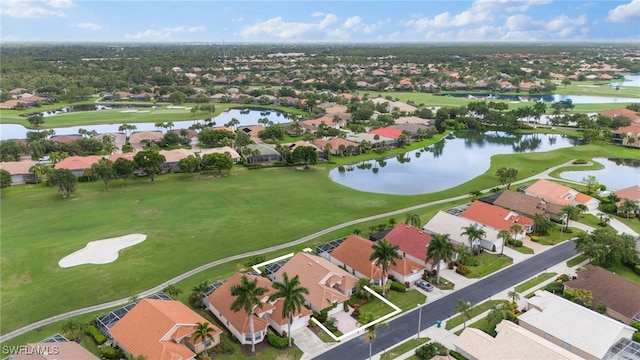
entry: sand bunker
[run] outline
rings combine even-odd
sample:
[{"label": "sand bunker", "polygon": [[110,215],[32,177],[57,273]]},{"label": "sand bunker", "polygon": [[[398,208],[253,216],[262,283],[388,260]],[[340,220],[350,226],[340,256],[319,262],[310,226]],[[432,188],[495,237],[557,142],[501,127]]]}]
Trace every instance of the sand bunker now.
[{"label": "sand bunker", "polygon": [[106,264],[115,261],[118,257],[120,250],[135,245],[144,241],[147,236],[143,234],[130,234],[124,236],[108,239],[94,241],[90,242],[83,248],[65,257],[58,262],[59,266],[63,268],[86,264]]}]

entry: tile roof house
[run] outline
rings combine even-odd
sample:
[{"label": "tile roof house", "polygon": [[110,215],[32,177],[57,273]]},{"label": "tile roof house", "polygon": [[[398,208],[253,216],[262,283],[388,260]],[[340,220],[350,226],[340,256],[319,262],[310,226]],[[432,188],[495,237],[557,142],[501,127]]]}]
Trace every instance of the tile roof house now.
[{"label": "tile roof house", "polygon": [[606,309],[606,314],[615,319],[630,325],[631,320],[640,321],[640,285],[626,279],[603,268],[591,265],[587,265],[585,268],[576,272],[577,279],[564,282],[565,290],[582,289],[591,291],[593,296],[593,309],[602,304]]},{"label": "tile roof house", "polygon": [[624,146],[636,147],[640,147],[640,124],[634,123],[625,127],[621,127],[617,129],[612,131],[612,142],[620,144]]},{"label": "tile roof house", "polygon": [[[257,286],[269,289],[260,300],[263,308],[255,308],[252,314],[254,327],[255,343],[260,343],[265,339],[269,324],[278,333],[283,334],[288,329],[288,319],[282,316],[282,299],[278,299],[272,302],[268,301],[269,296],[274,292],[269,279],[260,276],[236,273],[207,297],[204,302],[213,315],[236,337],[241,344],[251,344],[252,337],[250,329],[249,318],[243,310],[235,312],[230,309],[235,298],[231,293],[231,288],[240,283],[242,277],[246,276],[249,281],[257,281]],[[301,312],[294,314],[291,327],[293,331],[307,326],[312,312],[304,307]]]},{"label": "tile roof house", "polygon": [[640,206],[640,185],[634,185],[629,187],[613,192],[621,199],[617,206],[619,206],[625,198],[633,201],[638,205]]},{"label": "tile roof house", "polygon": [[208,321],[178,301],[153,299],[143,299],[137,304],[109,330],[109,332],[117,346],[134,357],[142,355],[148,360],[182,360],[195,359],[195,355],[220,343],[220,335],[222,331],[213,325],[209,325],[213,330],[213,341],[207,338],[204,343],[202,339],[194,340],[194,332],[198,323],[204,323]]},{"label": "tile roof house", "polygon": [[587,360],[603,359],[611,347],[615,345],[620,339],[631,339],[635,329],[630,326],[586,308],[552,293],[538,290],[533,298],[527,299],[527,311],[518,317],[520,326]]},{"label": "tile roof house", "polygon": [[20,184],[24,184],[28,182],[34,182],[36,179],[35,174],[28,170],[39,162],[32,160],[21,160],[23,161],[9,162],[0,162],[0,169],[3,169],[7,171],[11,174],[11,184],[14,185]]},{"label": "tile roof house", "polygon": [[371,130],[367,132],[367,134],[380,135],[378,136],[384,137],[391,138],[395,140],[402,134],[402,130],[395,128],[387,127],[383,127],[385,128],[380,128]]},{"label": "tile roof house", "polygon": [[99,360],[99,358],[94,355],[79,344],[73,341],[68,342],[42,343],[30,343],[20,349],[20,350],[15,356],[11,357],[11,360],[62,360],[66,359],[73,360]]},{"label": "tile roof house", "polygon": [[[373,246],[376,243],[356,235],[350,235],[337,247],[330,253],[320,254],[338,266],[343,266],[354,275],[360,278],[365,277],[371,279],[374,285],[382,285],[382,268],[378,266],[375,260],[369,260],[374,251]],[[391,264],[389,268],[389,275],[400,282],[411,282],[420,279],[425,269],[424,264],[418,263],[403,256],[401,259],[395,259],[396,265]]]},{"label": "tile roof house", "polygon": [[229,153],[233,162],[233,163],[237,163],[241,158],[241,157],[237,152],[236,150],[231,147],[227,146],[222,146],[224,147],[213,148],[201,149],[200,153],[199,151],[201,157],[207,154],[214,153]]},{"label": "tile roof house", "polygon": [[[547,218],[558,220],[561,218],[561,205],[550,203],[541,198],[510,190],[506,190],[501,193],[493,200],[493,204],[507,209],[511,209],[515,211],[532,217],[539,214]],[[484,198],[479,200],[484,201]]]},{"label": "tile roof house", "polygon": [[68,157],[62,160],[55,164],[54,169],[66,169],[70,170],[77,176],[82,176],[84,171],[85,170],[91,168],[92,165],[99,162],[102,157],[100,156],[92,155],[90,156],[74,156]]},{"label": "tile roof house", "polygon": [[404,223],[398,223],[384,238],[390,243],[399,247],[403,256],[419,264],[426,265],[426,251],[429,244],[432,239],[432,235],[429,233]]},{"label": "tile roof house", "polygon": [[493,205],[477,200],[469,205],[461,214],[460,216],[498,230],[510,230],[510,227],[515,224],[519,224],[526,233],[533,231],[534,224],[533,220],[516,212],[503,208],[499,206]]},{"label": "tile roof house", "polygon": [[351,155],[360,154],[359,144],[353,141],[352,141],[338,137],[331,137],[333,138],[318,139],[313,142],[314,145],[324,151],[324,147],[328,144],[332,145],[331,146],[331,154],[336,155],[341,153],[341,145],[343,146],[345,151],[345,155]]},{"label": "tile roof house", "polygon": [[569,187],[544,179],[541,179],[526,188],[525,193],[526,194],[541,198],[551,203],[557,204],[561,206],[583,204],[590,210],[597,210],[599,204],[599,200],[587,195],[581,193]]},{"label": "tile roof house", "polygon": [[496,327],[496,334],[495,338],[481,330],[469,327],[465,329],[455,340],[455,350],[464,356],[468,359],[479,360],[512,359],[525,360],[578,360],[582,359],[581,357],[523,328],[508,320],[502,320]]},{"label": "tile roof house", "polygon": [[305,120],[301,121],[301,123],[313,126],[317,128],[323,123],[328,127],[338,129],[346,124],[346,121],[342,120],[338,117],[337,120],[335,114],[325,115],[321,117],[314,119]]},{"label": "tile roof house", "polygon": [[[448,234],[452,243],[459,245],[469,245],[468,238],[460,234],[464,231],[462,228],[470,225],[480,225],[476,222],[463,217],[454,215],[444,211],[439,211],[431,220],[424,225],[424,231],[433,234]],[[496,247],[496,251],[502,244],[502,240],[497,237],[498,232],[496,229],[489,227],[484,227],[486,235],[485,239],[481,240],[479,244],[481,247],[492,252],[494,244]]]},{"label": "tile roof house", "polygon": [[309,294],[305,296],[306,300],[306,305],[312,310],[318,312],[328,308],[332,308],[327,314],[332,314],[339,311],[343,311],[342,304],[349,299],[354,292],[358,279],[353,275],[327,260],[318,256],[302,252],[299,252],[286,262],[272,277],[272,281],[282,281],[282,274],[287,273],[290,278],[298,274],[301,285],[308,289]]}]

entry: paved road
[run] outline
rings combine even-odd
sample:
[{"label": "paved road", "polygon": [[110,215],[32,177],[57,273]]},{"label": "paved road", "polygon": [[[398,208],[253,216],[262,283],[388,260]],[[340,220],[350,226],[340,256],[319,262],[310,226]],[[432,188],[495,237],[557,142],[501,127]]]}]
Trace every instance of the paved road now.
[{"label": "paved road", "polygon": [[[138,294],[138,298],[142,298],[158,292],[170,284],[176,283],[208,269],[225,263],[249,257],[279,250],[302,244],[328,233],[364,222],[406,213],[434,205],[462,199],[469,198],[468,194],[458,196],[421,204],[385,213],[354,220],[333,226],[299,239],[283,244],[232,256],[205,264],[179,275],[152,288]],[[124,298],[105,303],[78,309],[50,317],[25,326],[0,336],[0,343],[11,339],[15,337],[49,324],[76,316],[102,310],[108,309],[128,303],[130,298]],[[545,178],[549,178],[549,173],[556,169],[572,164],[568,162],[550,168],[543,172],[515,182],[511,185],[514,185],[535,179]],[[489,191],[486,188],[483,192]]]},{"label": "paved road", "polygon": [[[431,327],[439,320],[443,320],[453,315],[457,299],[459,298],[475,304],[488,300],[491,296],[511,287],[551,267],[576,255],[574,241],[566,241],[542,253],[485,278],[422,307],[421,330]],[[384,326],[378,327],[376,339],[373,343],[373,354],[392,348],[395,344],[418,334],[418,310],[416,309],[391,321],[388,328]],[[364,335],[336,346],[314,358],[320,360],[347,359],[363,359],[368,358],[369,350],[369,344],[364,342]]]}]

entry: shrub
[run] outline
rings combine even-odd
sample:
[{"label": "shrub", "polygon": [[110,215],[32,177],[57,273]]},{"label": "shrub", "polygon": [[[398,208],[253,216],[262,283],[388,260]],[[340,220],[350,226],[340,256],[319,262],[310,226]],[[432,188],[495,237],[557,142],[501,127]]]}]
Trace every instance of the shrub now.
[{"label": "shrub", "polygon": [[95,326],[91,325],[85,328],[85,333],[93,338],[98,345],[105,343],[107,339],[105,335],[100,332]]},{"label": "shrub", "polygon": [[558,276],[556,281],[562,282],[563,283],[570,280],[570,279],[569,275],[565,274],[562,274]]},{"label": "shrub", "polygon": [[112,359],[119,359],[124,358],[124,353],[119,348],[115,348],[110,346],[106,346],[100,349],[100,353],[103,358]]},{"label": "shrub", "polygon": [[632,321],[630,325],[631,326],[634,328],[638,331],[640,331],[640,321]]},{"label": "shrub", "polygon": [[634,334],[633,333],[632,340],[636,342],[640,342],[640,331],[636,331]]},{"label": "shrub", "polygon": [[419,358],[426,359],[430,359],[438,355],[445,356],[448,352],[447,348],[439,342],[431,342],[433,343],[428,343],[416,349],[416,354]]},{"label": "shrub", "polygon": [[244,265],[246,267],[250,267],[254,265],[259,264],[265,261],[266,259],[266,257],[262,255],[256,255],[251,257],[250,257]]},{"label": "shrub", "polygon": [[390,289],[399,292],[406,292],[407,288],[405,285],[395,281],[394,281],[390,283]]},{"label": "shrub", "polygon": [[[288,338],[282,337],[279,336],[273,333],[268,333],[266,338],[268,343],[276,348],[280,349],[285,348],[288,346]],[[294,341],[292,337],[292,345]]]},{"label": "shrub", "polygon": [[449,355],[458,360],[469,360],[466,357],[459,353],[453,350],[450,350],[449,353]]},{"label": "shrub", "polygon": [[601,314],[604,314],[606,311],[606,307],[604,305],[600,304],[598,304],[596,308],[596,311]]},{"label": "shrub", "polygon": [[582,165],[587,164],[587,161],[584,159],[577,159],[572,163],[578,165]]},{"label": "shrub", "polygon": [[634,272],[639,275],[640,275],[640,264],[636,264],[634,267]]},{"label": "shrub", "polygon": [[523,242],[520,240],[515,240],[514,243],[516,247],[521,247],[523,246]]},{"label": "shrub", "polygon": [[545,291],[546,290],[552,293],[562,293],[564,286],[562,283],[558,282],[552,282],[545,286]]},{"label": "shrub", "polygon": [[471,271],[468,267],[464,266],[457,266],[456,269],[456,273],[461,274],[461,275],[466,276],[470,274],[471,272]]},{"label": "shrub", "polygon": [[530,238],[533,242],[539,242],[540,239],[539,236],[533,235],[531,235]]},{"label": "shrub", "polygon": [[217,353],[228,355],[232,355],[234,353],[234,349],[232,344],[227,340],[226,339],[221,337],[220,343],[213,348],[213,351]]}]

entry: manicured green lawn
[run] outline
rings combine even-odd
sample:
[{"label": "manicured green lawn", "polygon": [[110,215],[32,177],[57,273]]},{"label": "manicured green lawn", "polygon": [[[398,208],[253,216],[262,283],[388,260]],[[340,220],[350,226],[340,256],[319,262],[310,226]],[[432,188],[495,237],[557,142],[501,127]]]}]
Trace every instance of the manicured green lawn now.
[{"label": "manicured green lawn", "polygon": [[584,255],[579,255],[567,261],[566,263],[568,267],[573,267],[579,264],[588,259],[588,257]]},{"label": "manicured green lawn", "polygon": [[556,224],[549,232],[549,234],[541,236],[540,235],[538,243],[542,245],[555,245],[559,243],[573,238],[579,236],[579,234],[584,233],[584,231],[576,228],[570,227],[568,229],[572,231],[568,233],[563,232],[563,226]]},{"label": "manicured green lawn", "polygon": [[[470,317],[471,319],[477,316],[490,309],[493,305],[501,302],[501,300],[489,300],[477,305],[474,305],[470,312]],[[445,328],[446,330],[450,330],[464,323],[464,317],[460,314],[459,314],[446,321]]]},{"label": "manicured green lawn", "polygon": [[513,259],[505,255],[501,256],[497,254],[492,254],[485,252],[475,257],[477,261],[477,265],[471,265],[467,267],[472,271],[468,276],[470,278],[480,278],[499,270],[512,263]]},{"label": "manicured green lawn", "polygon": [[[478,329],[490,335],[495,337],[496,335],[495,328],[495,324],[491,322],[486,318],[488,317],[485,317],[467,326],[469,327]],[[454,333],[459,336],[462,332],[465,329],[461,329],[457,331]]]},{"label": "manicured green lawn", "polygon": [[616,216],[616,219],[622,222],[628,226],[633,230],[638,233],[640,233],[640,218],[630,218],[628,219],[625,217]]},{"label": "manicured green lawn", "polygon": [[[409,291],[402,293],[394,291],[388,291],[386,299],[400,308],[404,312],[415,309],[418,304],[424,304],[427,297],[417,290],[409,290]],[[392,312],[392,308],[380,300],[374,297],[370,302],[360,307],[360,313],[373,313],[375,318],[379,318]]]},{"label": "manicured green lawn", "polygon": [[522,246],[518,247],[514,247],[513,249],[523,254],[533,254],[535,253],[534,250],[525,246]]},{"label": "manicured green lawn", "polygon": [[[520,179],[574,158],[590,158],[595,156],[630,157],[630,149],[593,144],[548,152],[493,156],[491,168],[474,180],[438,193],[410,196],[397,196],[359,192],[332,182],[326,175],[332,165],[320,165],[305,173],[288,167],[248,171],[238,167],[227,177],[215,179],[201,177],[195,180],[184,174],[162,175],[153,184],[144,179],[135,179],[129,188],[122,188],[119,180],[113,182],[111,192],[105,193],[101,182],[79,183],[75,199],[63,200],[55,189],[39,185],[14,186],[0,190],[3,210],[0,215],[0,225],[2,230],[0,303],[3,313],[0,332],[4,333],[41,319],[70,310],[129,296],[154,286],[195,267],[225,257],[291,241],[343,222],[427,202],[446,198],[496,186],[495,169],[518,164]],[[124,235],[131,233],[143,233],[149,236],[145,242],[122,251],[115,262],[103,265],[86,265],[64,269],[58,267],[57,262],[63,257],[83,247],[89,241]],[[179,283],[186,292],[198,282],[226,278],[242,266],[243,260],[238,260],[203,272]],[[366,224],[357,224],[289,249],[279,251],[279,255],[349,234],[356,226],[366,231]],[[463,199],[414,211],[426,221],[440,209],[458,205]],[[403,222],[406,213],[393,217]],[[388,218],[368,222],[385,223]]]},{"label": "manicured green lawn", "polygon": [[428,342],[431,339],[424,337],[426,338],[422,338],[416,339],[418,338],[411,339],[397,346],[387,350],[381,355],[380,360],[391,360],[396,358]]},{"label": "manicured green lawn", "polygon": [[553,272],[546,272],[544,273],[539,275],[526,281],[519,285],[515,287],[515,291],[518,293],[522,293],[537,285],[538,285],[551,278],[557,275],[557,273]]},{"label": "manicured green lawn", "polygon": [[620,264],[605,269],[616,274],[626,279],[636,283],[640,285],[640,275],[636,274],[633,270],[626,266]]}]

